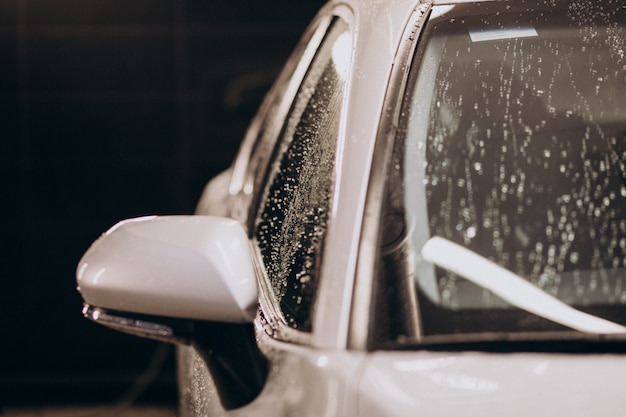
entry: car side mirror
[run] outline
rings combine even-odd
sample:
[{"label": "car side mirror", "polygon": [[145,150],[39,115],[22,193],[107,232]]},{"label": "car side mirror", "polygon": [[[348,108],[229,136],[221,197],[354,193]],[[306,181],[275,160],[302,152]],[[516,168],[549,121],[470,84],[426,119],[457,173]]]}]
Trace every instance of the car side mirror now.
[{"label": "car side mirror", "polygon": [[247,236],[239,223],[231,219],[206,216],[153,216],[126,220],[115,225],[94,242],[80,261],[77,270],[78,289],[85,302],[83,313],[87,318],[114,329],[141,336],[174,343],[193,344],[204,357],[215,381],[224,407],[230,409],[242,406],[253,400],[263,387],[267,373],[267,362],[256,346],[253,322],[256,313],[258,296],[257,283]]}]

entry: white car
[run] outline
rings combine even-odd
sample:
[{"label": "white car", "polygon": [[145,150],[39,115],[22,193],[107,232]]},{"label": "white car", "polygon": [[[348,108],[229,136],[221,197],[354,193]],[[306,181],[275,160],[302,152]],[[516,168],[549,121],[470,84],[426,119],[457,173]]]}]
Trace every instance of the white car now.
[{"label": "white car", "polygon": [[626,402],[626,0],[529,0],[501,1],[331,0],[314,20],[253,121],[232,167],[207,185],[195,215],[138,218],[118,223],[91,246],[78,266],[77,279],[86,317],[112,328],[178,344],[180,416],[530,416],[623,416]]}]

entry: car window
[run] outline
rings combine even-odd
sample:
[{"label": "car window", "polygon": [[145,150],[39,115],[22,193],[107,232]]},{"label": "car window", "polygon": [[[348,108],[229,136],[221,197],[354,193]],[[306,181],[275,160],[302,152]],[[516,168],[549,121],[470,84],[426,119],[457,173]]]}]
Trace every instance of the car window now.
[{"label": "car window", "polygon": [[232,175],[229,186],[229,193],[236,196],[230,211],[230,215],[245,224],[247,230],[252,238],[258,210],[259,202],[262,196],[263,186],[267,181],[268,166],[274,152],[280,131],[303,78],[332,21],[332,16],[322,14],[307,29],[268,93],[263,101],[259,110],[249,126],[239,152],[232,168]]},{"label": "car window", "polygon": [[339,18],[335,18],[319,48],[292,104],[279,138],[279,144],[269,172],[267,184],[260,204],[260,210],[255,227],[255,235],[267,276],[286,322],[291,328],[310,332],[313,301],[317,285],[321,251],[328,223],[334,179],[334,168],[340,113],[346,79],[346,71],[350,56],[350,39],[347,24]]},{"label": "car window", "polygon": [[436,8],[415,54],[398,140],[387,193],[381,274],[397,290],[385,293],[388,337],[403,338],[505,332],[538,332],[570,330],[565,326],[526,311],[463,276],[463,264],[454,273],[426,260],[422,248],[435,236],[461,246],[526,281],[564,304],[593,315],[624,323],[626,300],[626,159],[626,104],[625,14],[623,1],[599,3],[592,8],[580,7],[584,2],[553,2],[549,5],[501,3],[469,4],[450,9]]}]

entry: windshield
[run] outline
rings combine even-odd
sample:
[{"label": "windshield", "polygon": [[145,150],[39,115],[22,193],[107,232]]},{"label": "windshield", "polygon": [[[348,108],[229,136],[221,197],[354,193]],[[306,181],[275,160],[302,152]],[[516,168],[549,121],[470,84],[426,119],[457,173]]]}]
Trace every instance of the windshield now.
[{"label": "windshield", "polygon": [[626,1],[564,2],[554,0],[544,2],[494,2],[434,7],[414,57],[389,179],[383,229],[380,273],[385,286],[393,285],[396,290],[380,290],[381,308],[386,310],[386,338],[409,339],[456,334],[540,332],[572,330],[548,317],[520,309],[520,305],[463,276],[462,258],[449,260],[446,266],[422,255],[423,246],[434,237],[443,238],[511,272],[567,306],[626,325],[626,32]]}]

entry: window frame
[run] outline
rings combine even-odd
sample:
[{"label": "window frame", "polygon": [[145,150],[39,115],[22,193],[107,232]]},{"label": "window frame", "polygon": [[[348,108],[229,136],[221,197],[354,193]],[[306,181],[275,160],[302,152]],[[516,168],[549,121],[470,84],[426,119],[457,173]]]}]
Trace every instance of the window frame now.
[{"label": "window frame", "polygon": [[[287,324],[266,272],[255,234],[256,219],[262,209],[263,197],[270,179],[270,170],[275,161],[281,157],[281,135],[285,124],[303,82],[327,34],[331,30],[333,22],[336,18],[343,20],[347,26],[350,39],[354,39],[353,12],[348,6],[339,4],[325,7],[317,16],[308,28],[270,91],[265,98],[259,111],[250,125],[232,169],[233,173],[230,181],[229,194],[234,198],[230,215],[245,225],[251,244],[253,261],[259,286],[260,321],[267,334],[276,339],[299,344],[312,344],[313,332],[294,329]],[[259,156],[255,151],[260,146],[266,146],[269,152]],[[346,99],[347,91],[343,92],[342,102]],[[336,190],[334,186],[331,195],[331,202]],[[340,136],[335,146],[339,148]],[[316,300],[313,300],[312,309],[314,309]],[[312,313],[311,321],[316,317]]]}]

